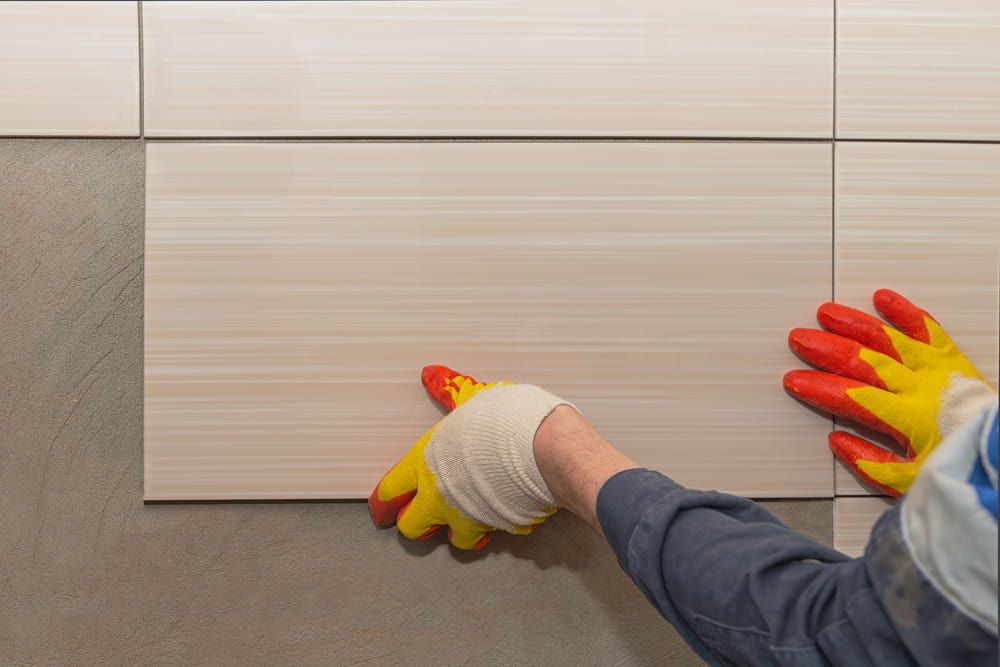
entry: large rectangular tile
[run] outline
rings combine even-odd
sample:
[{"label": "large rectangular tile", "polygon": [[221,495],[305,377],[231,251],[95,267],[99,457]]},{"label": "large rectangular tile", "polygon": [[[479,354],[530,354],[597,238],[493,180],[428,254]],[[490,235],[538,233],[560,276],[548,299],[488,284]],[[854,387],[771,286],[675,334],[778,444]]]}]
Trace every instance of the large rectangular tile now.
[{"label": "large rectangular tile", "polygon": [[872,529],[875,523],[884,512],[892,507],[894,501],[886,498],[873,497],[869,498],[836,498],[834,502],[834,548],[854,558],[863,555],[866,546]]},{"label": "large rectangular tile", "polygon": [[[1000,145],[965,145],[886,143],[839,143],[836,148],[836,300],[873,313],[870,294],[879,287],[889,287],[902,293],[934,315],[995,387],[998,382],[998,319],[998,257],[1000,253]],[[837,464],[836,487],[838,495],[869,492],[846,469]]]},{"label": "large rectangular tile", "polygon": [[398,456],[440,416],[418,385],[423,364],[444,363],[486,379],[504,378],[541,384],[573,401],[621,448],[641,462],[689,484],[756,496],[831,496],[831,460],[821,443],[830,425],[791,402],[780,388],[781,373],[795,362],[785,346],[785,332],[830,293],[831,148],[821,144],[368,142],[364,143],[153,143],[148,146],[145,332],[145,492],[148,499],[363,497]]},{"label": "large rectangular tile", "polygon": [[0,135],[22,136],[27,135],[99,135],[134,136],[139,134],[139,62],[137,2],[47,2],[0,2],[0,88],[3,98],[0,104]]},{"label": "large rectangular tile", "polygon": [[833,4],[825,0],[709,0],[697,3],[657,0],[559,0],[415,1],[403,2],[154,2],[143,5],[146,127],[149,136],[532,135],[619,135],[832,137]]},{"label": "large rectangular tile", "polygon": [[1000,140],[1000,2],[993,0],[837,0],[837,137],[863,138],[954,139]]},{"label": "large rectangular tile", "polygon": [[[6,392],[0,420],[0,666],[157,665],[462,665],[692,665],[701,663],[629,580],[598,533],[566,512],[554,517],[527,539],[499,533],[474,564],[459,565],[441,537],[401,548],[396,531],[375,530],[362,503],[180,505],[141,509],[142,357],[143,144],[133,141],[0,141],[0,203],[15,202],[15,224],[0,224],[0,247],[18,249],[0,261],[0,377]],[[763,501],[762,505],[788,526],[824,544],[832,544],[832,500]],[[433,597],[433,613],[415,619],[413,611]],[[433,642],[443,626],[449,629],[448,639]]]}]

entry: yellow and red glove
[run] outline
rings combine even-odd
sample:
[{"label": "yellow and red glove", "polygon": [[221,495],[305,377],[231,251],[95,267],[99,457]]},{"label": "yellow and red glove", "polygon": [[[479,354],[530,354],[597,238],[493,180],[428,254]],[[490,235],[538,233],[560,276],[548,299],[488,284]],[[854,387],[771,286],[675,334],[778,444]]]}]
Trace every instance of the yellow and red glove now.
[{"label": "yellow and red glove", "polygon": [[533,450],[534,435],[542,421],[556,406],[569,404],[534,385],[504,383],[482,383],[443,366],[424,367],[421,379],[430,396],[450,413],[424,434],[376,486],[368,501],[372,520],[381,527],[396,524],[401,534],[410,539],[424,540],[446,525],[451,544],[460,549],[482,549],[496,528],[516,534],[529,534],[535,526],[556,511],[555,502],[536,465]]},{"label": "yellow and red glove", "polygon": [[863,479],[888,495],[899,496],[908,490],[924,461],[943,438],[997,395],[933,317],[896,293],[885,289],[874,292],[873,301],[877,312],[893,326],[854,309],[830,302],[819,307],[816,318],[825,330],[795,329],[789,333],[789,346],[801,359],[825,371],[795,370],[784,375],[784,386],[793,396],[813,406],[892,437],[905,449],[904,457],[854,435],[836,430],[828,436],[834,454]]}]

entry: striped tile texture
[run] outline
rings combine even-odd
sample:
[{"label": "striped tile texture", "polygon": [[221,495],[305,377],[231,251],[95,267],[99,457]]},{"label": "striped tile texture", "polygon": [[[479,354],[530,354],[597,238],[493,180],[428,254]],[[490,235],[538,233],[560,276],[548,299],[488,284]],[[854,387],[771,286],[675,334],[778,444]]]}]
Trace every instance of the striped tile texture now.
[{"label": "striped tile texture", "polygon": [[[871,291],[884,286],[904,293],[935,316],[994,386],[998,386],[998,360],[1000,277],[1000,145],[901,144],[897,143],[840,143],[836,149],[836,300],[872,312]],[[848,471],[837,464],[837,494],[868,493]]]},{"label": "striped tile texture", "polygon": [[0,2],[0,135],[16,136],[33,135],[57,136],[76,135],[138,136],[139,132],[139,49],[138,4],[134,1],[100,2],[34,2]]},{"label": "striped tile texture", "polygon": [[834,502],[834,547],[850,556],[857,557],[863,554],[873,525],[882,514],[891,507],[894,501],[885,498],[874,497],[870,498],[837,498]]},{"label": "striped tile texture", "polygon": [[801,137],[832,136],[833,5],[826,0],[705,0],[696,3],[673,0],[545,0],[479,1],[417,0],[404,2],[152,2],[144,4],[146,132],[150,136],[422,136],[483,135]]},{"label": "striped tile texture", "polygon": [[993,0],[837,0],[837,136],[843,138],[901,139],[1000,140],[1000,2]]},{"label": "striped tile texture", "polygon": [[[414,381],[423,362],[448,362],[482,374],[543,383],[578,401],[630,454],[689,483],[766,496],[861,494],[865,489],[825,456],[825,421],[771,390],[792,360],[782,346],[785,328],[806,323],[814,306],[835,291],[839,301],[867,307],[870,292],[881,285],[900,289],[938,315],[995,382],[997,373],[998,145],[837,144],[837,205],[826,182],[833,165],[830,145],[523,143],[530,137],[828,138],[833,135],[836,54],[837,132],[841,138],[1000,139],[1000,10],[993,0],[837,2],[810,0],[676,2],[575,0],[480,2],[414,0],[410,2],[150,2],[143,5],[145,129],[148,137],[510,137],[512,144],[155,144],[150,146],[147,470],[152,498],[359,496],[398,450],[436,417]],[[16,57],[28,66],[5,68],[9,101],[0,114],[12,134],[134,133],[138,124],[138,18],[133,3],[45,3],[0,5],[0,59]],[[56,39],[57,48],[35,51],[31,45]]]},{"label": "striped tile texture", "polygon": [[418,384],[420,366],[443,362],[483,377],[540,383],[574,401],[628,454],[687,483],[757,496],[830,496],[832,491],[831,461],[822,443],[829,424],[789,400],[780,389],[780,372],[795,363],[784,343],[784,333],[830,294],[830,146],[821,144],[537,143],[150,143],[147,156],[145,407],[146,498],[160,499],[362,497],[411,442],[439,417]]}]

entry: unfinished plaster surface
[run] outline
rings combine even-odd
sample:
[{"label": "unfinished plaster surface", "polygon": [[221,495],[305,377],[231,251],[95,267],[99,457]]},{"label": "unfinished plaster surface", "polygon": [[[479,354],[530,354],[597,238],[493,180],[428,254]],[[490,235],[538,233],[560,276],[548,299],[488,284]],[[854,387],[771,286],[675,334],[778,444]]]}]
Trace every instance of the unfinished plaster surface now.
[{"label": "unfinished plaster surface", "polygon": [[[0,664],[339,665],[425,664],[686,665],[699,662],[630,582],[598,535],[574,517],[559,514],[528,539],[499,535],[484,554],[456,554],[440,541],[408,543],[391,530],[374,529],[362,502],[326,503],[142,505],[143,148],[139,141],[0,140],[0,570]],[[766,506],[790,525],[828,544],[832,541],[831,503],[827,501],[769,502]]]}]

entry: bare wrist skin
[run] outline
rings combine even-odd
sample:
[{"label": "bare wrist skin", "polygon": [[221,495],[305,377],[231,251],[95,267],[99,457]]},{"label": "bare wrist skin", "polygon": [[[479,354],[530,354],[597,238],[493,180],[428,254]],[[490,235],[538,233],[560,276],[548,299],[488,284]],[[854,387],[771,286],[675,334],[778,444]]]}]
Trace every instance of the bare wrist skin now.
[{"label": "bare wrist skin", "polygon": [[618,472],[639,467],[636,463],[617,450],[601,436],[585,417],[571,407],[564,405],[556,408],[543,420],[535,434],[533,448],[536,463],[549,489],[559,505],[579,516],[601,532],[596,510],[597,495],[605,482]]}]

